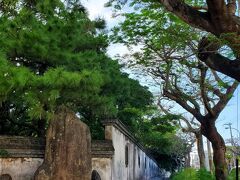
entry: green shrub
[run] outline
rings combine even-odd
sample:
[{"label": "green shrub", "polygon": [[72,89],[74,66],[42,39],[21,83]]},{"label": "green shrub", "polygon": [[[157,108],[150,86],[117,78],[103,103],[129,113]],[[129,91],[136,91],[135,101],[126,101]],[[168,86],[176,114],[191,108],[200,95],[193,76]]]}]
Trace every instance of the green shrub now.
[{"label": "green shrub", "polygon": [[[228,176],[228,178],[226,179],[231,180],[236,180],[236,169],[233,169]],[[239,176],[237,177],[240,177],[240,170],[239,172]]]},{"label": "green shrub", "polygon": [[172,180],[190,180],[188,179],[195,180],[196,178],[196,170],[191,168],[186,168],[188,169],[184,169],[181,171],[173,174],[171,177]]},{"label": "green shrub", "polygon": [[210,172],[205,169],[201,169],[199,170],[198,170],[196,174],[198,179],[201,180],[215,180],[215,178]]},{"label": "green shrub", "polygon": [[179,172],[172,175],[171,178],[173,180],[213,180],[215,179],[213,175],[211,173],[204,169],[197,170],[192,168],[186,168]]}]

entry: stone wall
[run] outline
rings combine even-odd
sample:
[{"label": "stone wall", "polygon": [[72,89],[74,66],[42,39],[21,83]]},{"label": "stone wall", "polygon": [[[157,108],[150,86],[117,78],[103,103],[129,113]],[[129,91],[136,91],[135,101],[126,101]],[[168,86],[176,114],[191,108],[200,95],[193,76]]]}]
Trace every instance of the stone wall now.
[{"label": "stone wall", "polygon": [[111,140],[99,140],[97,141],[93,141],[92,144],[92,170],[97,172],[102,180],[111,180],[112,178],[112,158],[114,154],[114,150],[113,145]]},{"label": "stone wall", "polygon": [[14,180],[28,180],[32,179],[37,168],[42,164],[43,160],[45,144],[45,140],[41,139],[29,137],[11,136],[0,136],[0,157],[1,155],[0,162],[0,178],[1,180],[1,175],[8,174]]},{"label": "stone wall", "polygon": [[[105,140],[97,141],[92,141],[91,147],[92,159],[92,165],[93,175],[98,177],[97,179],[101,178],[101,180],[142,180],[161,179],[161,170],[155,161],[151,156],[123,124],[116,120],[102,122],[105,126]],[[6,136],[0,136],[0,176],[8,174],[12,177],[13,180],[28,180],[32,179],[35,172],[42,163],[44,156],[45,142],[43,139],[24,137],[14,136],[10,137]]]},{"label": "stone wall", "polygon": [[120,121],[116,120],[109,120],[102,123],[105,125],[105,139],[112,140],[114,149],[115,149],[114,155],[112,161],[112,179],[117,180],[150,180],[156,178],[161,178],[161,170],[155,160],[151,156],[130,132]]},{"label": "stone wall", "polygon": [[0,158],[0,178],[1,180],[1,175],[8,174],[14,180],[30,180],[33,178],[34,174],[38,167],[42,164],[43,160],[43,158]]},{"label": "stone wall", "polygon": [[[6,174],[10,175],[13,180],[31,180],[33,177],[35,172],[42,163],[44,158],[44,154],[45,142],[43,139],[26,137],[14,136],[0,136],[0,176]],[[114,149],[111,141],[105,140],[100,141],[92,141],[92,169],[97,171],[99,173],[103,180],[106,179],[107,180],[111,178],[111,159],[114,153]]]}]

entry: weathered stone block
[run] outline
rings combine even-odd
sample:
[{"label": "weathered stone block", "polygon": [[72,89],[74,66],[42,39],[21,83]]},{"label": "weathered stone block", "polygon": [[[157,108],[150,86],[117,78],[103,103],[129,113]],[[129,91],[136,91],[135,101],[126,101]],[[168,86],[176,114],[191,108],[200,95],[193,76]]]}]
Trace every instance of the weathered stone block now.
[{"label": "weathered stone block", "polygon": [[45,156],[43,164],[38,169],[35,174],[35,180],[91,180],[91,172],[92,168],[91,163],[91,141],[89,127],[79,120],[72,111],[70,111],[65,107],[60,107],[50,124],[47,132],[46,143]]}]

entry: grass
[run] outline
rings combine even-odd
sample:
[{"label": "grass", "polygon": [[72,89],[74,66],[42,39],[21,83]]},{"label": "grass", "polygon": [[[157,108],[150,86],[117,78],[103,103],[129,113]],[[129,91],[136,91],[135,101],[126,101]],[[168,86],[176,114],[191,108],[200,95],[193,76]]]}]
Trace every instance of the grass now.
[{"label": "grass", "polygon": [[[236,169],[233,169],[230,173],[228,177],[228,180],[236,180]],[[239,177],[240,180],[240,173],[238,177]],[[239,174],[240,172],[240,167],[239,169]]]},{"label": "grass", "polygon": [[170,179],[173,180],[215,180],[215,178],[211,173],[204,169],[197,170],[192,168],[186,168],[179,172],[173,174]]}]

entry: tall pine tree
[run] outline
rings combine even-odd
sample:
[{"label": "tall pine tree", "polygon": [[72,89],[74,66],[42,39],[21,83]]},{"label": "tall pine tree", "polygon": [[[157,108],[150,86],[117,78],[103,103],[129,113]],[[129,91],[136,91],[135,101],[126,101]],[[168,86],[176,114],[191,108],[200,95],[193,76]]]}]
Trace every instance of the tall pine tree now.
[{"label": "tall pine tree", "polygon": [[100,121],[105,118],[111,118],[115,117],[126,108],[133,107],[143,109],[150,104],[152,95],[145,87],[141,87],[137,81],[129,79],[127,75],[120,72],[120,67],[118,63],[109,58],[106,54],[106,47],[108,46],[107,37],[101,32],[105,25],[103,20],[90,21],[84,8],[78,0],[70,0],[63,3],[61,0],[45,0],[41,1],[31,0],[16,0],[14,1],[2,1],[0,4],[1,11],[0,16],[0,65],[0,100],[1,104],[0,109],[0,134],[7,134],[44,136],[48,120],[50,119],[57,106],[64,104],[76,112],[84,121],[88,123],[92,131],[93,136],[98,136],[101,129]]}]

